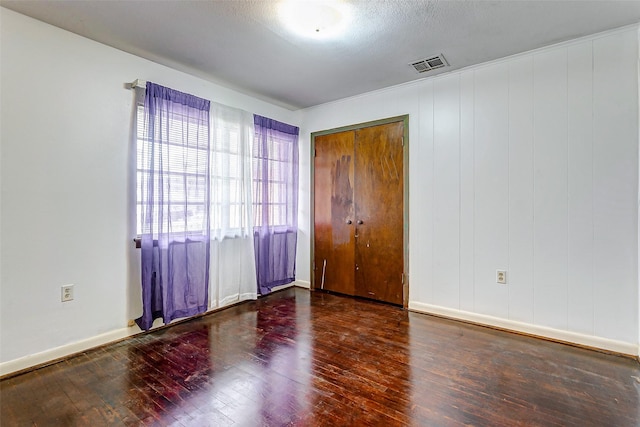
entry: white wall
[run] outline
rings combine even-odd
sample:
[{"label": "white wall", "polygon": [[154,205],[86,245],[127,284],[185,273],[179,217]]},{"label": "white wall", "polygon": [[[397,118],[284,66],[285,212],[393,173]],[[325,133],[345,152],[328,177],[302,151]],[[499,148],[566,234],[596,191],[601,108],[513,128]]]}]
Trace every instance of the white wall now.
[{"label": "white wall", "polygon": [[[127,320],[140,315],[139,272],[131,239],[135,234],[133,178],[130,172],[133,159],[129,154],[130,129],[134,95],[124,84],[138,78],[145,79],[231,106],[297,125],[301,115],[78,36],[0,7],[1,31],[1,201],[0,362],[8,362],[45,351],[48,357],[63,354],[51,350],[76,343],[94,344],[127,334]],[[75,283],[75,301],[60,303],[60,286]]]},{"label": "white wall", "polygon": [[[410,114],[409,172],[410,308],[438,313],[629,353],[638,352],[638,40],[636,27],[593,36],[437,77],[305,110],[301,134],[306,138],[301,175],[309,177],[309,136],[311,132],[403,114]],[[309,274],[309,254],[300,252],[298,275]],[[495,284],[496,269],[508,269],[508,285]],[[309,204],[303,207],[305,232],[309,230]]]}]

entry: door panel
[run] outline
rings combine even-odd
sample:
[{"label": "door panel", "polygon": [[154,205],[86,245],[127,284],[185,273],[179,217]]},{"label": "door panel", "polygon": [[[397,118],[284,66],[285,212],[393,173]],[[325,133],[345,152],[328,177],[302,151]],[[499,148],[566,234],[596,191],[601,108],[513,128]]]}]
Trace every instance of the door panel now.
[{"label": "door panel", "polygon": [[356,295],[401,305],[403,304],[403,293],[402,276],[404,269],[403,218],[404,181],[403,174],[403,148],[404,122],[396,122],[384,125],[363,128],[355,131],[355,189],[354,197],[356,217],[355,240],[355,261]]},{"label": "door panel", "polygon": [[323,289],[351,295],[355,295],[354,258],[354,237],[355,231],[353,211],[354,155],[354,131],[349,131],[321,136],[317,136],[315,140],[314,209],[314,231],[315,235],[314,260],[314,289]]}]

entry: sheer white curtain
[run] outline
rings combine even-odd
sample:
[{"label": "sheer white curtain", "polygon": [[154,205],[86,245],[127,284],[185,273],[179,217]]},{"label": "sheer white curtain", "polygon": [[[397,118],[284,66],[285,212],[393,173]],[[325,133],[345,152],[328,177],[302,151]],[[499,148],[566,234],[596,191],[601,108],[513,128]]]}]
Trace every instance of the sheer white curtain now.
[{"label": "sheer white curtain", "polygon": [[239,301],[257,298],[257,285],[254,250],[252,206],[252,147],[254,136],[254,119],[251,113],[211,102],[212,128],[211,195],[211,231],[209,293],[209,308],[222,307]]}]

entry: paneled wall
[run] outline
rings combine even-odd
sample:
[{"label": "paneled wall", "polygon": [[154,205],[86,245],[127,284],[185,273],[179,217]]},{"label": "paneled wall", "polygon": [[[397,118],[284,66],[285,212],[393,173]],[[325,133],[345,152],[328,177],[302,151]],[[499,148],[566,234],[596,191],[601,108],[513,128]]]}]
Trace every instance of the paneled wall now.
[{"label": "paneled wall", "polygon": [[[436,312],[627,352],[638,352],[638,35],[634,27],[554,46],[412,84],[413,91],[404,86],[305,110],[305,132],[310,132],[398,114],[410,113],[410,308]],[[508,285],[496,284],[496,269],[507,270]],[[375,112],[366,118],[360,117],[363,108]]]}]

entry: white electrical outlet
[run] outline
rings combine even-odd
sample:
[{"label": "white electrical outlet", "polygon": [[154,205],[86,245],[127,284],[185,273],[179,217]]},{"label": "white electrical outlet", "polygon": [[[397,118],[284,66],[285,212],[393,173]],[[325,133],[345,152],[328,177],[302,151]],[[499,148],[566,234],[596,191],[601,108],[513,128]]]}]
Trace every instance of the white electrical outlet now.
[{"label": "white electrical outlet", "polygon": [[70,284],[71,285],[63,285],[61,288],[61,301],[64,302],[70,301],[74,299],[74,285]]},{"label": "white electrical outlet", "polygon": [[507,284],[507,271],[505,270],[496,270],[496,283],[501,284]]}]

